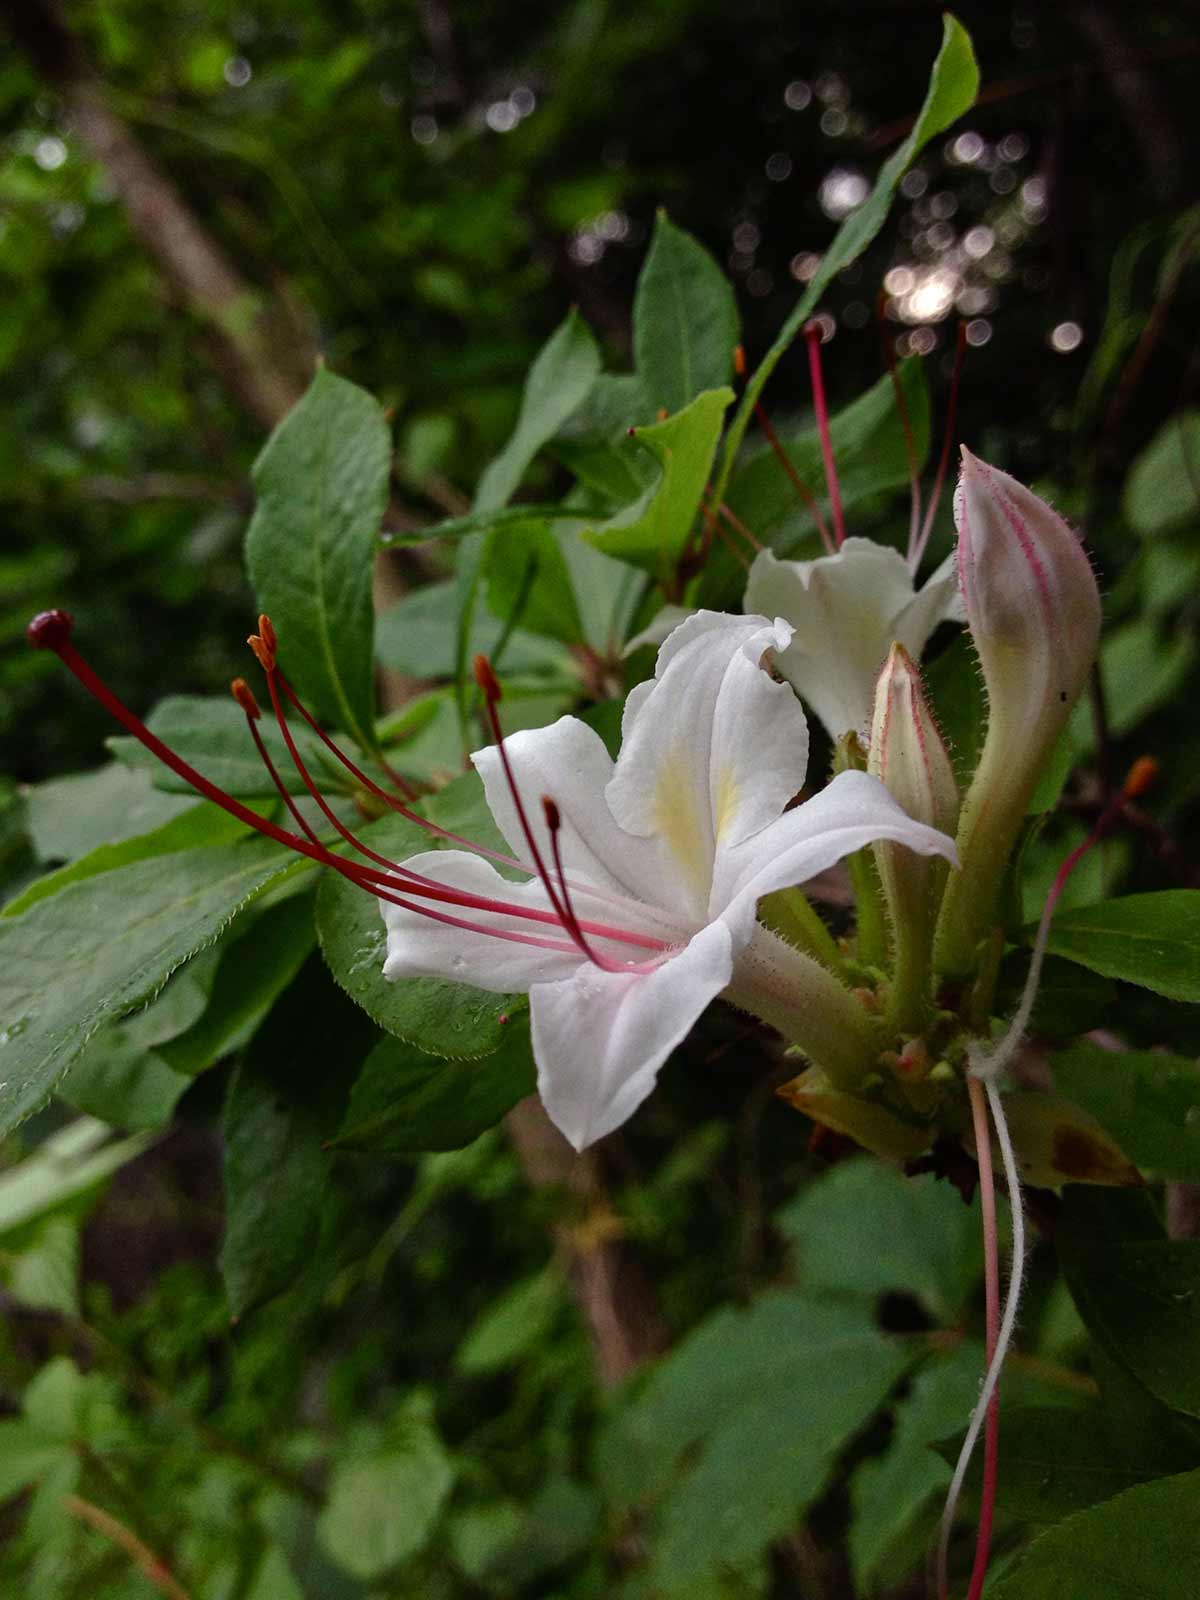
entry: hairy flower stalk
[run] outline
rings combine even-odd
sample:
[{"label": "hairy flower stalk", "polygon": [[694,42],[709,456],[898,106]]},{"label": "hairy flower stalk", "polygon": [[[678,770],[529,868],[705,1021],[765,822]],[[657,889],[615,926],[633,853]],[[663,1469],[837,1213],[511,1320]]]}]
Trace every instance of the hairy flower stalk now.
[{"label": "hairy flower stalk", "polygon": [[[877,683],[867,771],[880,779],[909,816],[952,835],[958,819],[959,797],[952,764],[923,691],[919,669],[901,643],[894,643]],[[881,841],[872,847],[891,927],[891,984],[885,1019],[897,1033],[917,1034],[924,1028],[932,1008],[931,947],[937,900],[946,877],[944,866]]]},{"label": "hairy flower stalk", "polygon": [[962,599],[988,694],[988,723],[984,748],[964,804],[957,838],[963,867],[947,886],[936,934],[935,967],[948,978],[966,978],[976,969],[978,945],[994,921],[1000,885],[1037,781],[1092,669],[1099,637],[1100,603],[1095,577],[1077,536],[1047,504],[1008,475],[980,461],[964,448],[955,506]]}]

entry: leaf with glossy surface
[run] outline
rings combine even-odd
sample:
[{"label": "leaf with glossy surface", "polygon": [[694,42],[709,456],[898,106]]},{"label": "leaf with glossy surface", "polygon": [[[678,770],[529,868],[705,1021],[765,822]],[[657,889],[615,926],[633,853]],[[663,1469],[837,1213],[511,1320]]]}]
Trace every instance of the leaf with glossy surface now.
[{"label": "leaf with glossy surface", "polygon": [[373,629],[372,576],[377,535],[387,501],[392,448],[389,428],[381,408],[369,394],[321,366],[304,396],[275,429],[252,469],[257,504],[246,538],[246,562],[261,610],[270,614],[279,636],[280,661],[293,683],[323,718],[344,729],[365,749],[374,749]]},{"label": "leaf with glossy surface", "polygon": [[732,380],[734,353],[741,332],[732,285],[708,251],[660,211],[657,216],[649,253],[639,275],[633,309],[635,362],[640,390],[650,404],[673,414],[685,408],[703,391],[725,386]]},{"label": "leaf with glossy surface", "polygon": [[239,910],[284,872],[298,870],[293,856],[265,839],[234,846],[191,850],[141,862],[74,884],[15,918],[0,920],[0,1132],[7,1132],[45,1101],[93,1033],[150,998],[180,964],[213,941]]},{"label": "leaf with glossy surface", "polygon": [[[421,678],[452,678],[455,672],[458,595],[453,579],[417,588],[379,616],[377,647],[379,660],[388,667]],[[568,663],[563,651],[519,627],[510,637],[503,657],[507,670],[514,672],[561,671]],[[479,611],[469,643],[469,654],[492,654],[504,631],[504,625],[495,614]]]},{"label": "leaf with glossy surface", "polygon": [[1136,1485],[1111,1499],[1068,1518],[1043,1535],[994,1589],[994,1600],[1102,1600],[1192,1600],[1200,1590],[1200,1520],[1195,1513],[1200,1500],[1200,1470]]},{"label": "leaf with glossy surface", "polygon": [[340,1123],[351,1078],[373,1034],[367,1019],[332,983],[315,955],[272,1011],[245,1054],[232,1081],[224,1116],[226,1228],[221,1254],[221,1267],[231,1310],[236,1318],[290,1287],[313,1252],[330,1158],[324,1147]]},{"label": "leaf with glossy surface", "polygon": [[[1051,922],[1048,950],[1108,977],[1140,985],[1170,999],[1200,1003],[1200,891],[1183,889],[1131,895],[1066,912]],[[1037,928],[1031,923],[1024,933],[1025,942],[1032,944]]]},{"label": "leaf with glossy surface", "polygon": [[1066,1190],[1056,1235],[1062,1269],[1079,1313],[1095,1339],[1155,1397],[1173,1410],[1200,1417],[1200,1241],[1162,1239],[1152,1208],[1139,1196],[1070,1187]]},{"label": "leaf with glossy surface", "polygon": [[158,828],[187,810],[185,802],[163,796],[147,777],[115,761],[95,771],[68,775],[31,786],[25,797],[26,824],[36,855],[41,862],[74,861],[104,845],[113,846]]},{"label": "leaf with glossy surface", "polygon": [[1117,1138],[1137,1166],[1160,1177],[1200,1183],[1200,1065],[1191,1059],[1155,1052],[1112,1052],[1084,1043],[1053,1057],[1054,1080],[1067,1096],[1088,1110]]},{"label": "leaf with glossy surface", "polygon": [[339,1147],[384,1154],[462,1148],[500,1121],[518,1101],[536,1090],[536,1074],[530,1047],[528,1021],[523,1014],[508,1021],[500,1048],[482,1060],[452,1061],[427,1055],[398,1039],[384,1039],[371,1051],[353,1088],[345,1119],[334,1143]]}]

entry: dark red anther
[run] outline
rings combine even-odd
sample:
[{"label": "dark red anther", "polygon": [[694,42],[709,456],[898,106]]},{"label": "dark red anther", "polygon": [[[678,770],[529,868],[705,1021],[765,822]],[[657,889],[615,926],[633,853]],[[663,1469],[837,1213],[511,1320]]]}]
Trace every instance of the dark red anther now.
[{"label": "dark red anther", "polygon": [[63,609],[53,609],[37,614],[27,625],[26,633],[27,641],[32,648],[58,650],[69,641],[74,627],[74,617]]},{"label": "dark red anther", "polygon": [[553,834],[561,828],[561,816],[557,804],[550,796],[542,795],[541,802],[547,827]]},{"label": "dark red anther", "polygon": [[1153,756],[1143,755],[1134,761],[1124,781],[1122,788],[1122,796],[1126,799],[1135,799],[1144,795],[1157,781],[1160,769],[1158,761]]},{"label": "dark red anther", "polygon": [[473,674],[476,682],[489,704],[494,705],[502,700],[502,691],[488,658],[482,654],[477,654],[473,661]]},{"label": "dark red anther", "polygon": [[239,677],[232,680],[230,687],[231,693],[238,705],[251,720],[257,720],[261,718],[261,710],[253,693],[245,679]]},{"label": "dark red anther", "polygon": [[508,1013],[500,1013],[497,1018],[498,1025],[503,1026],[507,1025],[510,1019]]}]

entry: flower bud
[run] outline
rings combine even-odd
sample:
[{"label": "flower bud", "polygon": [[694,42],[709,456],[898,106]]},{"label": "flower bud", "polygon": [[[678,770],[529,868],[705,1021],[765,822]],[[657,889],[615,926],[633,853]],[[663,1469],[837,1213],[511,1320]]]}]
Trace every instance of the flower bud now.
[{"label": "flower bud", "polygon": [[[952,835],[958,820],[959,796],[952,764],[924,694],[919,669],[902,645],[894,643],[877,681],[867,770],[881,780],[910,817]],[[919,856],[901,846],[880,841],[873,849],[891,925],[893,961],[889,1019],[900,1031],[915,1032],[922,1027],[931,1002],[930,959],[935,897],[946,876],[944,864]]]},{"label": "flower bud", "polygon": [[960,583],[969,626],[988,694],[988,728],[980,761],[964,805],[958,840],[962,870],[948,888],[938,932],[936,957],[939,969],[951,976],[965,976],[974,969],[977,944],[993,918],[1001,878],[1040,774],[1085,683],[1095,658],[1100,624],[1100,599],[1094,575],[1077,535],[1049,506],[1010,476],[978,460],[965,449],[955,505]]}]

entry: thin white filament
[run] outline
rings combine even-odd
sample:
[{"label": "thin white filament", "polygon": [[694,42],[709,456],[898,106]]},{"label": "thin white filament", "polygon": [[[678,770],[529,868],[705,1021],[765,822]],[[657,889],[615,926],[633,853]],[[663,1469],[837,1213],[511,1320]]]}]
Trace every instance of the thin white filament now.
[{"label": "thin white filament", "polygon": [[[955,1467],[942,1516],[937,1552],[938,1592],[944,1596],[949,1541],[966,1474],[1012,1339],[1023,1285],[1026,1244],[1025,1217],[1015,1154],[1001,1098],[992,1076],[994,1056],[971,1068],[972,1074],[982,1081],[1001,1153],[1012,1219],[1012,1257],[1007,1292],[995,1349]],[[1021,1014],[1019,1010],[1012,1029],[996,1052],[1002,1051],[1014,1034],[1019,1041],[1022,1033],[1016,1026]],[[1049,918],[1043,917],[1048,929]]]}]

